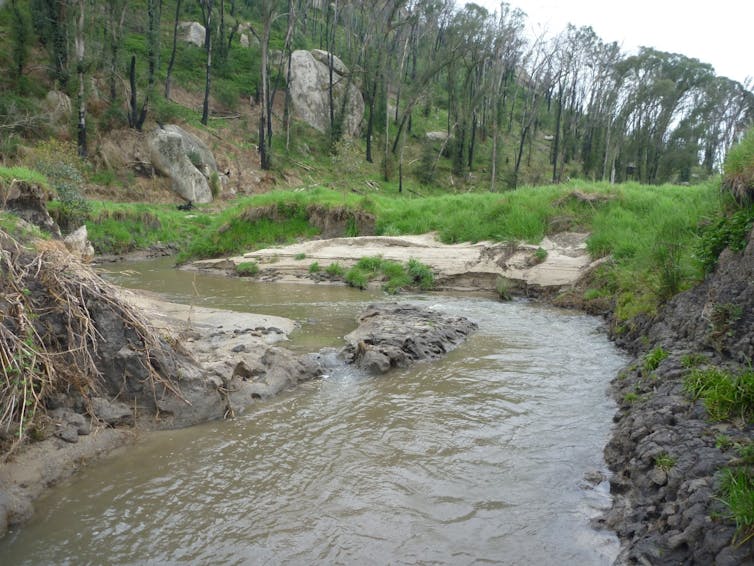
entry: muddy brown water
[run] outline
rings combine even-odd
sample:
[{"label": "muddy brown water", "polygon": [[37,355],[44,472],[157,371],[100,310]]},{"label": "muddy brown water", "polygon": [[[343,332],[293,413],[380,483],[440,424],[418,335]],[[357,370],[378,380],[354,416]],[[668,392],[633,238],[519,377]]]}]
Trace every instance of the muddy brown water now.
[{"label": "muddy brown water", "polygon": [[[87,468],[37,501],[34,520],[0,542],[1,564],[513,564],[610,564],[618,551],[617,539],[611,533],[592,530],[589,520],[610,504],[606,481],[595,487],[584,480],[585,474],[606,470],[601,452],[608,437],[615,407],[605,394],[608,382],[625,360],[600,330],[597,319],[525,302],[502,303],[484,298],[430,295],[399,298],[476,320],[480,331],[446,358],[372,379],[346,369],[257,405],[238,419],[155,434]],[[377,295],[331,286],[265,284],[173,271],[165,261],[111,266],[112,277],[122,285],[162,292],[169,298],[203,305],[287,316],[302,322],[292,341],[293,348],[309,351],[339,343],[339,337],[353,328],[355,314]]]}]

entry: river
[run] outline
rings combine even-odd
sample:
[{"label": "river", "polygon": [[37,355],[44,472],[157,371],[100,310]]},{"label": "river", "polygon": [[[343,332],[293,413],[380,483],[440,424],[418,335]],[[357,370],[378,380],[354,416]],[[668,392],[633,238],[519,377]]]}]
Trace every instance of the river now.
[{"label": "river", "polygon": [[[607,396],[607,385],[626,360],[601,331],[599,319],[523,301],[503,302],[477,297],[419,295],[398,298],[476,320],[480,330],[444,359],[372,378],[344,370],[255,406],[237,419],[180,430],[155,433],[87,468],[38,499],[34,519],[0,542],[1,564],[512,564],[611,564],[619,547],[615,535],[590,528],[589,520],[611,504],[606,481],[595,487],[584,479],[585,474],[606,470],[601,451],[609,436],[615,405]],[[164,293],[171,299],[209,306],[288,316],[302,323],[292,337],[292,347],[303,352],[339,344],[341,336],[355,327],[355,314],[380,294],[324,285],[276,285],[170,270],[164,262],[143,262],[110,267],[110,277],[124,285]]]}]

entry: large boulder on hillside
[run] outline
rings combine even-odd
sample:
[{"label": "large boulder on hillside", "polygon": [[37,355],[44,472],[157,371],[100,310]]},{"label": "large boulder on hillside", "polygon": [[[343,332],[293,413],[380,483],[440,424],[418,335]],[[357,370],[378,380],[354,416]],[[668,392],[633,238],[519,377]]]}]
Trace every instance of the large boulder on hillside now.
[{"label": "large boulder on hillside", "polygon": [[178,28],[178,39],[185,42],[192,44],[198,47],[203,47],[205,43],[206,30],[204,26],[197,22],[180,22]]},{"label": "large boulder on hillside", "polygon": [[46,95],[41,105],[50,124],[56,127],[63,126],[68,126],[70,122],[72,114],[72,103],[70,97],[63,92],[56,90],[51,90]]},{"label": "large boulder on hillside", "polygon": [[186,200],[198,203],[207,203],[213,200],[212,193],[209,182],[212,175],[217,173],[217,165],[211,150],[199,138],[175,125],[166,125],[155,129],[149,137],[147,142],[151,163],[157,171],[171,179],[173,190]]},{"label": "large boulder on hillside", "polygon": [[[297,50],[291,55],[291,81],[289,87],[294,114],[320,132],[326,132],[330,126],[328,53],[320,50],[307,51]],[[359,90],[349,77],[348,69],[339,58],[333,56],[333,79],[335,107],[338,114],[343,110],[343,133],[350,136],[358,135],[364,112],[364,101]]]}]

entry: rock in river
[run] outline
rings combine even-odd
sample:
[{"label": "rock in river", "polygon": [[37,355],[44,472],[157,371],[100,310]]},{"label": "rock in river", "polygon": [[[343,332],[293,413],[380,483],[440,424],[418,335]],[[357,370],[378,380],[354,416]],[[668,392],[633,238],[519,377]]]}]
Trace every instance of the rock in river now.
[{"label": "rock in river", "polygon": [[405,367],[417,361],[437,359],[453,349],[465,340],[478,327],[475,323],[463,317],[451,316],[428,309],[412,305],[390,303],[390,304],[371,304],[358,319],[359,327],[344,338],[349,344],[341,351],[347,362],[355,365],[371,373],[384,373],[394,367]]}]

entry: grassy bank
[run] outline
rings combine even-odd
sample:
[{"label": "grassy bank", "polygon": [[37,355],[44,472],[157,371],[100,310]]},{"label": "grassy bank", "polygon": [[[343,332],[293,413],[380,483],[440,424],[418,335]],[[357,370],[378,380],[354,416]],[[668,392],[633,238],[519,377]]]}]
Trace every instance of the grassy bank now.
[{"label": "grassy bank", "polygon": [[591,287],[585,291],[586,299],[613,298],[619,320],[628,320],[640,313],[652,314],[661,302],[701,279],[706,265],[699,260],[707,226],[717,226],[717,218],[724,205],[715,183],[695,186],[658,186],[573,183],[564,185],[524,188],[504,193],[471,193],[418,197],[408,194],[358,194],[319,187],[303,191],[278,191],[239,200],[223,211],[210,213],[200,207],[188,214],[166,205],[93,203],[88,229],[99,253],[129,251],[159,242],[179,245],[181,260],[229,255],[317,236],[318,230],[309,221],[308,212],[310,206],[365,212],[374,216],[376,235],[420,234],[435,231],[444,243],[487,240],[539,242],[545,235],[565,231],[591,232],[588,245],[591,256],[612,258],[593,277]]}]

